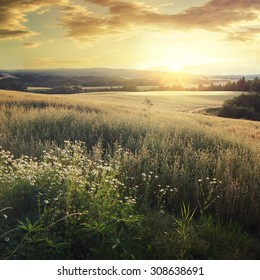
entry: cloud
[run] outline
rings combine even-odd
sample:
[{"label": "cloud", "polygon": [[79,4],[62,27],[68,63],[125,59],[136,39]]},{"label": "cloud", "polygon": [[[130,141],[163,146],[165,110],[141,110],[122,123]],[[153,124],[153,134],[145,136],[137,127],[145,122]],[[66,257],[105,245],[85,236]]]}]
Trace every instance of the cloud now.
[{"label": "cloud", "polygon": [[[157,8],[140,1],[137,2],[117,0],[86,0],[89,9],[85,8],[78,8],[71,12],[64,10],[61,19],[61,26],[68,30],[67,36],[73,39],[79,40],[94,40],[108,36],[126,33],[134,29],[147,28],[151,28],[159,30],[181,30],[185,31],[193,29],[200,29],[217,32],[223,32],[229,40],[234,40],[234,35],[232,36],[234,29],[238,24],[245,28],[249,29],[259,18],[260,12],[260,0],[254,0],[247,1],[243,0],[211,0],[198,7],[192,7],[180,13],[174,14],[169,14],[161,13]],[[90,12],[93,5],[107,9],[103,14],[97,15]],[[252,39],[257,35],[258,31],[253,34],[253,31],[250,36],[241,36],[241,41]]]},{"label": "cloud", "polygon": [[226,37],[227,40],[230,41],[234,41],[249,42],[256,41],[258,37],[260,34],[260,28],[250,27],[240,31],[229,32]]},{"label": "cloud", "polygon": [[89,0],[86,2],[96,5],[102,6],[108,9],[106,13],[99,15],[94,14],[91,10],[81,6],[70,6],[69,9],[63,9],[63,14],[60,19],[61,21],[61,26],[69,31],[67,37],[81,41],[91,41],[109,36],[125,34],[136,28],[143,26],[151,25],[151,15],[159,15],[159,13],[155,7],[152,7],[144,3],[140,3],[136,2],[134,3],[110,0]]},{"label": "cloud", "polygon": [[223,28],[230,27],[230,25],[242,22],[246,22],[260,19],[259,18],[260,2],[259,0],[249,0],[251,1],[239,0],[234,1],[232,0],[212,0],[199,7],[192,7],[188,9],[182,13],[172,16],[173,23],[177,25],[180,28],[200,28],[208,30],[222,30]]},{"label": "cloud", "polygon": [[[79,41],[93,41],[111,36],[121,35],[140,29],[169,30],[178,30],[185,31],[193,29],[199,29],[217,32],[222,32],[227,40],[236,40],[245,41],[254,40],[259,33],[259,29],[251,30],[255,24],[260,18],[260,0],[211,0],[206,2],[200,6],[193,6],[181,12],[173,14],[162,12],[155,6],[149,5],[150,1],[110,0],[85,0],[86,5],[82,5],[77,4],[76,0],[29,0],[25,1],[15,0],[0,0],[0,40],[13,39],[23,39],[38,34],[26,27],[27,17],[28,13],[34,12],[40,15],[48,11],[53,6],[58,6],[61,10],[61,15],[59,19],[61,27],[67,30],[67,37]],[[249,35],[242,31],[247,29]],[[237,30],[237,26],[241,26],[241,30]],[[167,0],[164,4],[170,4]]]},{"label": "cloud", "polygon": [[38,15],[42,15],[48,13],[50,11],[50,7],[45,7],[36,12]]},{"label": "cloud", "polygon": [[63,7],[62,14],[60,18],[60,26],[68,30],[67,37],[74,38],[80,40],[84,40],[88,38],[95,38],[104,35],[105,28],[107,23],[101,18],[93,16],[86,8],[78,5],[72,6],[68,5]]},{"label": "cloud", "polygon": [[29,30],[16,30],[4,29],[0,29],[0,40],[12,39],[14,38],[16,39],[20,39],[36,35],[38,34]]},{"label": "cloud", "polygon": [[[1,25],[0,34],[0,40],[13,39],[21,39],[36,35],[38,34],[24,25],[27,21],[26,15],[31,12],[43,12],[47,8],[53,5],[53,1],[49,0],[30,0],[26,1],[14,0],[0,0],[0,27]],[[67,4],[69,0],[59,0],[55,2],[55,6],[61,6]]]},{"label": "cloud", "polygon": [[32,48],[37,48],[43,44],[40,42],[27,42],[22,44],[25,48],[34,49]]}]

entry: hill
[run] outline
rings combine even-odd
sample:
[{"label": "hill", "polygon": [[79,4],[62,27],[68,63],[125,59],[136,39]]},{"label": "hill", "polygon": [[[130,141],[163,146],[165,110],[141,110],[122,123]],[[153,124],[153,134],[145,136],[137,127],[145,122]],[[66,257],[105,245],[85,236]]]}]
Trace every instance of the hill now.
[{"label": "hill", "polygon": [[[75,86],[79,91],[80,87],[84,88],[78,92],[90,91],[86,88],[95,88],[94,91],[102,91],[104,86],[107,91],[110,87],[113,90],[125,90],[129,91],[146,90],[206,90],[220,91],[227,90],[231,91],[238,90],[251,90],[259,91],[259,82],[258,75],[251,75],[243,77],[234,75],[228,76],[211,76],[195,75],[187,73],[150,70],[120,69],[100,68],[91,68],[87,69],[64,69],[26,70],[16,70],[2,71],[0,79],[0,88],[4,89],[21,90],[31,88],[37,92],[48,93],[48,89],[55,88],[50,92],[61,93],[60,89],[64,88],[68,92],[75,92]],[[245,87],[241,87],[240,81],[246,81]],[[250,84],[251,80],[254,82]]]},{"label": "hill", "polygon": [[92,99],[88,94],[68,95],[41,95],[22,92],[0,91],[0,211],[2,215],[0,222],[0,259],[173,259],[260,259],[259,226],[260,215],[259,156],[260,123],[242,120],[232,120],[166,109],[171,96],[163,100],[166,106],[156,107],[156,99],[148,94],[141,104],[139,99],[129,97],[122,100],[122,93],[114,93],[114,98],[100,94],[100,100]]}]

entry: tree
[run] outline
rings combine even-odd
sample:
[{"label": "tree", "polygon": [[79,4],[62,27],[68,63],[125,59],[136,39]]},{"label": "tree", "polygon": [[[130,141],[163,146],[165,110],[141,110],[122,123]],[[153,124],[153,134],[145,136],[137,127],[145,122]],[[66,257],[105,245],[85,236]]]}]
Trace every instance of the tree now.
[{"label": "tree", "polygon": [[251,83],[250,87],[250,91],[252,91],[260,93],[260,79],[257,77],[255,77]]},{"label": "tree", "polygon": [[24,91],[26,88],[26,86],[17,79],[13,78],[5,78],[0,80],[0,89],[11,90]]},{"label": "tree", "polygon": [[236,89],[240,91],[248,91],[249,89],[247,85],[247,83],[245,77],[243,77],[237,81],[236,85]]},{"label": "tree", "polygon": [[225,102],[224,103],[218,115],[221,117],[234,118],[240,119],[239,118],[252,120],[256,120],[260,121],[260,95],[256,94],[243,94],[239,96]]}]

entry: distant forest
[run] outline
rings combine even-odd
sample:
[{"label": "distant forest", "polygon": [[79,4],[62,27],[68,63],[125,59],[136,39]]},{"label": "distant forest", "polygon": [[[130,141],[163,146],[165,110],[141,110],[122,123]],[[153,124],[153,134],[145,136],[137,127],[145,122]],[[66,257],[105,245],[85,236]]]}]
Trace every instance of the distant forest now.
[{"label": "distant forest", "polygon": [[107,87],[114,90],[118,89],[119,90],[133,91],[137,90],[137,86],[159,86],[158,82],[153,82],[149,80],[143,79],[126,79],[118,77],[114,77],[86,76],[61,76],[51,75],[43,76],[45,75],[23,74],[17,74],[13,77],[2,78],[0,73],[0,89],[16,90],[23,91],[30,87],[37,87],[52,88],[49,90],[42,90],[42,93],[72,93],[89,91],[85,88],[90,87],[96,87],[96,91],[102,91],[102,88],[97,87]]},{"label": "distant forest", "polygon": [[260,79],[257,77],[256,77],[252,80],[246,80],[245,77],[243,77],[236,82],[234,82],[228,81],[226,84],[222,85],[217,85],[211,84],[210,86],[204,87],[199,85],[198,90],[220,91],[237,91],[256,92],[260,92]]},{"label": "distant forest", "polygon": [[[51,88],[41,90],[37,89],[37,92],[46,93],[67,93],[67,94],[92,91],[141,91],[146,90],[138,88],[144,86],[149,86],[149,90],[169,91],[174,90],[182,91],[186,90],[199,91],[233,91],[256,92],[260,92],[260,78],[256,77],[252,79],[247,80],[243,77],[236,81],[228,81],[224,84],[217,83],[213,83],[209,85],[201,84],[197,86],[187,87],[177,83],[169,86],[164,86],[157,81],[153,81],[149,79],[128,79],[117,77],[107,77],[85,76],[77,76],[73,77],[69,76],[62,76],[48,75],[48,76],[29,74],[18,74],[14,76],[5,77],[0,73],[0,89],[26,91],[30,87],[38,87]],[[92,87],[89,90],[88,87]]]},{"label": "distant forest", "polygon": [[260,78],[256,77],[254,79],[250,79],[246,80],[245,77],[243,77],[236,81],[228,81],[224,84],[217,83],[217,84],[211,83],[213,84],[207,85],[200,84],[196,87],[184,87],[180,85],[169,86],[159,87],[160,90],[179,90],[206,91],[235,91],[256,92],[260,92]]}]

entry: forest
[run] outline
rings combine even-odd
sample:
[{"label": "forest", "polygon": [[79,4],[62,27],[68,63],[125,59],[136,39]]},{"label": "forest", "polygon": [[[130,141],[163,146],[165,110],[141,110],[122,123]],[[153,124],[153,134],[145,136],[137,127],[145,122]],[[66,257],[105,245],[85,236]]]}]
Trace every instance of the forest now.
[{"label": "forest", "polygon": [[0,89],[24,91],[27,91],[29,87],[44,87],[50,89],[37,89],[37,93],[48,93],[52,94],[54,93],[58,94],[67,93],[65,94],[76,93],[98,91],[142,91],[147,89],[140,89],[140,87],[149,86],[149,91],[208,91],[233,91],[256,92],[260,92],[260,78],[256,77],[252,79],[247,79],[243,77],[234,81],[228,80],[224,83],[217,82],[209,84],[206,80],[200,79],[197,85],[192,84],[192,85],[178,81],[164,82],[157,79],[148,79],[144,78],[134,79],[127,79],[118,77],[98,76],[69,76],[47,75],[25,74],[16,74],[16,77],[0,78]]}]

